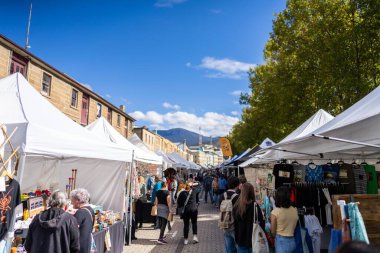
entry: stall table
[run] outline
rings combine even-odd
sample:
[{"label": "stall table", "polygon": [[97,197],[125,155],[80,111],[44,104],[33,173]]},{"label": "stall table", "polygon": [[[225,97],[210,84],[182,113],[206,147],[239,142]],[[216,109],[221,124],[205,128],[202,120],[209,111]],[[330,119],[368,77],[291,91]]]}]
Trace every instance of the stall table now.
[{"label": "stall table", "polygon": [[112,253],[119,253],[123,252],[124,242],[124,229],[123,222],[116,222],[116,223],[112,225],[107,228],[109,230],[111,241],[111,247],[110,251],[106,251],[105,242],[106,229],[96,232],[93,233],[93,237],[96,245],[97,251],[99,253],[111,252]]}]

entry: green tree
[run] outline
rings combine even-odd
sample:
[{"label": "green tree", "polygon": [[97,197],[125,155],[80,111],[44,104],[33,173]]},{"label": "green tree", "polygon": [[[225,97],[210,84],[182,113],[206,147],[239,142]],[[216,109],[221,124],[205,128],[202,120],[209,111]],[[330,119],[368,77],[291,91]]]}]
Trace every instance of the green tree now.
[{"label": "green tree", "polygon": [[273,23],[273,30],[265,47],[264,54],[265,63],[250,71],[249,76],[251,93],[241,96],[241,103],[247,105],[243,112],[241,121],[234,126],[229,136],[235,152],[240,152],[255,143],[260,143],[265,137],[269,137],[275,141],[279,141],[288,134],[319,109],[324,109],[335,115],[346,109],[365,95],[378,86],[380,75],[380,0],[288,0],[286,9],[277,15]]}]

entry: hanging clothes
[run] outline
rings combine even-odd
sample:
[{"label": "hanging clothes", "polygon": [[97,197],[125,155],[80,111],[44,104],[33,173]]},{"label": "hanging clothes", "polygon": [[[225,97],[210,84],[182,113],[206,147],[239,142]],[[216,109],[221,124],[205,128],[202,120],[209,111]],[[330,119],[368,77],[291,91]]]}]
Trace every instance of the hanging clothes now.
[{"label": "hanging clothes", "polygon": [[364,168],[367,175],[367,182],[368,180],[367,189],[367,194],[377,194],[378,192],[378,188],[377,175],[376,171],[375,166],[371,165],[365,165]]},{"label": "hanging clothes", "polygon": [[365,242],[369,245],[369,241],[364,222],[361,214],[358,207],[357,203],[349,203],[347,204],[348,208],[348,212],[350,221],[351,239],[354,240],[360,240]]},{"label": "hanging clothes", "polygon": [[282,186],[287,183],[292,183],[294,179],[294,171],[293,166],[289,164],[285,164],[281,163],[282,164],[276,164],[273,169],[273,173],[272,173],[275,177],[275,187],[276,189]]},{"label": "hanging clothes", "polygon": [[317,165],[313,164],[308,164],[306,167],[306,174],[305,181],[308,182],[323,182],[324,177],[323,176],[323,171],[322,166]]},{"label": "hanging clothes", "polygon": [[306,170],[304,165],[299,164],[295,164],[294,166],[293,164],[294,172],[294,182],[296,183],[300,183],[305,182]]},{"label": "hanging clothes", "polygon": [[346,190],[348,191],[345,193],[350,194],[355,194],[355,179],[353,171],[352,164],[349,164],[346,163],[342,164],[338,164],[339,168],[339,182],[347,185]]},{"label": "hanging clothes", "polygon": [[324,175],[324,182],[329,183],[335,183],[338,181],[339,177],[339,169],[340,169],[338,165],[334,164],[335,165],[329,164],[325,164],[327,165],[323,165],[322,167]]},{"label": "hanging clothes", "polygon": [[363,165],[358,165],[354,164],[353,166],[352,164],[353,175],[354,173],[355,189],[355,193],[358,194],[366,194],[367,192],[367,176]]},{"label": "hanging clothes", "polygon": [[312,241],[313,249],[314,252],[320,252],[321,244],[321,235],[323,232],[323,228],[322,228],[318,219],[315,215],[306,215],[304,216],[305,222],[305,227],[307,228],[308,232],[311,237]]}]

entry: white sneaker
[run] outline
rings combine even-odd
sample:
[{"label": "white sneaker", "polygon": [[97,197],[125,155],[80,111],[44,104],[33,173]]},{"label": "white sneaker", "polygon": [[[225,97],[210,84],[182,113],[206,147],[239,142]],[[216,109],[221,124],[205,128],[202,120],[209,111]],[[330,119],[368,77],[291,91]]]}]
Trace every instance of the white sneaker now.
[{"label": "white sneaker", "polygon": [[184,245],[187,245],[188,243],[188,239],[184,239]]},{"label": "white sneaker", "polygon": [[194,234],[193,239],[194,243],[198,243],[199,241],[196,234],[195,236]]}]

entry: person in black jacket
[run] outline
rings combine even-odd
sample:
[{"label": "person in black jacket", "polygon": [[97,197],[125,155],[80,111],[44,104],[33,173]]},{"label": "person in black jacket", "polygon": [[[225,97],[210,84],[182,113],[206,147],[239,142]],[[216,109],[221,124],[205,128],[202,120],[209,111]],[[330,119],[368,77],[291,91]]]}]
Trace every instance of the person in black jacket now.
[{"label": "person in black jacket", "polygon": [[[238,200],[235,204],[233,209],[234,221],[235,237],[235,241],[237,245],[237,252],[240,253],[252,252],[252,236],[253,228],[254,218],[255,196],[254,188],[252,184],[248,183],[244,183],[241,189],[241,193]],[[260,225],[264,230],[265,224],[261,209],[258,204],[256,204],[257,221],[258,221]]]},{"label": "person in black jacket", "polygon": [[95,217],[94,211],[89,205],[90,194],[87,190],[82,188],[74,189],[70,194],[71,198],[71,202],[73,206],[77,210],[74,215],[79,225],[80,237],[80,253],[91,253],[91,248],[92,238],[91,236],[93,228]]},{"label": "person in black jacket", "polygon": [[49,201],[49,209],[35,216],[29,228],[25,244],[25,248],[28,253],[79,253],[80,248],[79,239],[79,231],[78,224],[74,216],[64,211],[62,208],[66,206],[66,193],[58,191],[53,193]]},{"label": "person in black jacket", "polygon": [[[193,239],[194,244],[199,242],[199,241],[197,237],[197,218],[198,214],[197,189],[196,191],[197,184],[189,183],[186,186],[185,190],[181,191],[178,196],[177,200],[177,204],[178,208],[184,208],[184,212],[182,216],[181,215],[181,219],[183,219],[184,225],[184,244],[187,245],[188,243],[188,238],[190,223],[190,219],[192,223]],[[186,199],[189,197],[188,201],[185,206]]]}]

